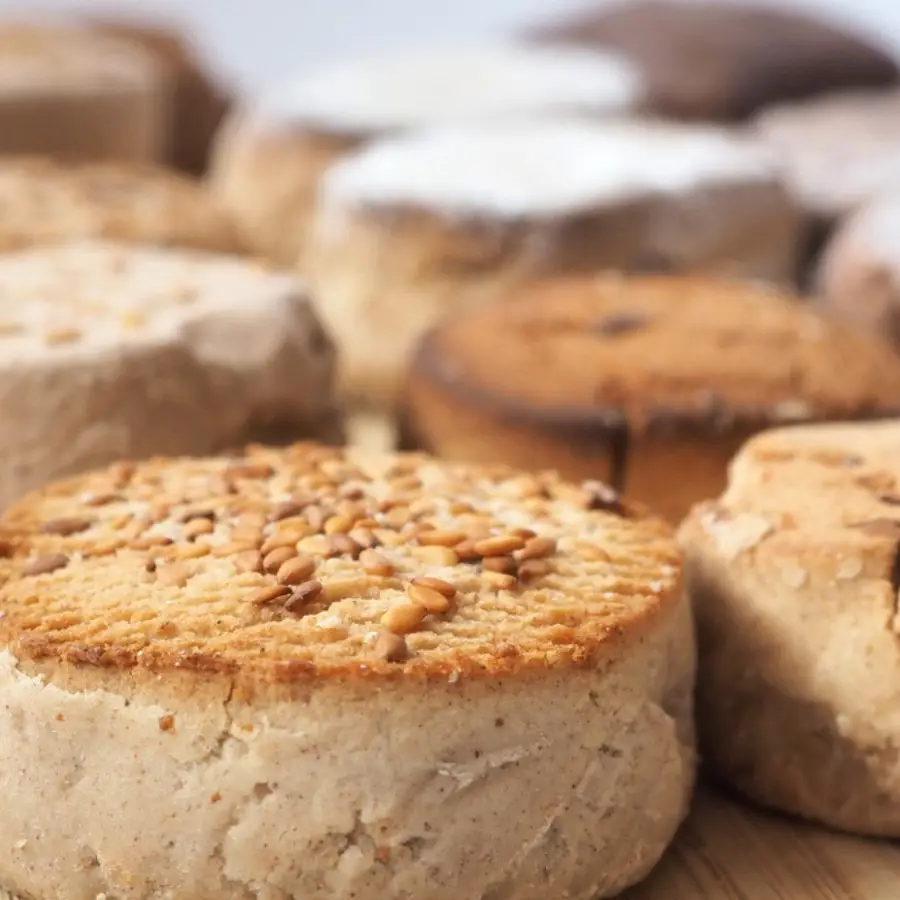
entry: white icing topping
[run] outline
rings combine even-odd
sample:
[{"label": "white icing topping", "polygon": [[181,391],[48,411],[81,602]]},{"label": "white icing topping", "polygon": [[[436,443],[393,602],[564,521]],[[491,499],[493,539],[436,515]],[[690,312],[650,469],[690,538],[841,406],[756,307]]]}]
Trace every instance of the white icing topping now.
[{"label": "white icing topping", "polygon": [[377,142],[337,163],[324,178],[322,188],[325,203],[336,207],[356,204],[397,205],[411,204],[458,214],[490,213],[498,216],[552,215],[586,209],[632,197],[665,193],[680,194],[701,184],[742,183],[773,180],[771,155],[757,143],[724,130],[653,122],[550,119],[536,121],[437,129]]},{"label": "white icing topping", "polygon": [[476,47],[442,48],[366,58],[314,71],[277,91],[263,103],[264,113],[347,131],[386,131],[426,124],[444,123],[556,111],[596,113],[625,110],[635,104],[641,93],[639,74],[632,64],[618,56],[571,48],[548,48],[508,45]]},{"label": "white icing topping", "polygon": [[757,123],[758,132],[777,154],[788,184],[804,205],[815,212],[829,216],[846,213],[862,202],[884,191],[900,188],[900,92],[853,92],[799,104],[784,105],[762,114]]}]

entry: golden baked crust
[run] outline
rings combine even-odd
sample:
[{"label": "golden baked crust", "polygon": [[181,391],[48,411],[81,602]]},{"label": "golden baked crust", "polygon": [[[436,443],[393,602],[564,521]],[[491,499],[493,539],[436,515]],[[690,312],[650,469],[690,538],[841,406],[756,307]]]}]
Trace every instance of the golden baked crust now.
[{"label": "golden baked crust", "polygon": [[0,521],[1,639],[19,659],[55,659],[94,666],[217,671],[264,681],[289,681],[311,675],[502,675],[532,669],[594,665],[629,632],[638,632],[676,601],[680,590],[680,559],[666,526],[628,507],[601,484],[567,485],[553,475],[527,476],[508,469],[451,466],[417,455],[375,455],[300,443],[287,450],[249,448],[244,457],[128,462],[50,487],[21,500]]},{"label": "golden baked crust", "polygon": [[64,163],[38,158],[11,157],[0,161],[0,251],[7,251],[37,244],[82,237],[101,237],[119,241],[202,249],[227,253],[240,253],[242,248],[232,224],[208,195],[200,183],[186,176],[156,166],[122,163]]},{"label": "golden baked crust", "polygon": [[699,634],[698,724],[704,758],[710,773],[758,802],[839,828],[860,833],[900,837],[900,770],[897,765],[900,701],[900,422],[803,426],[766,432],[750,441],[732,463],[728,488],[718,501],[699,504],[678,531],[686,556],[687,581]]},{"label": "golden baked crust", "polygon": [[900,410],[900,360],[879,343],[842,329],[786,294],[765,286],[701,277],[604,275],[596,277],[549,280],[505,297],[502,301],[458,316],[432,332],[420,346],[409,380],[421,379],[480,408],[493,409],[499,416],[561,428],[587,439],[626,426],[633,434],[704,429],[713,435],[756,428],[780,421],[878,417]]}]

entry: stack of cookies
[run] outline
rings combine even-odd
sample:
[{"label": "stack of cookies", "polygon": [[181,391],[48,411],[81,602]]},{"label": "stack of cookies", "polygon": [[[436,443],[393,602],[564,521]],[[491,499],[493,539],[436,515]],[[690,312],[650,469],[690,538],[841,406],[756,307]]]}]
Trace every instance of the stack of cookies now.
[{"label": "stack of cookies", "polygon": [[538,25],[494,43],[399,51],[326,65],[234,107],[180,33],[163,24],[103,19],[0,26],[0,248],[0,794],[0,898],[47,900],[280,900],[402,897],[593,900],[618,894],[648,874],[688,813],[699,757],[712,777],[755,802],[859,834],[900,837],[899,549],[900,531],[900,205],[892,191],[900,72],[893,58],[861,38],[802,16],[725,5],[641,2]]}]

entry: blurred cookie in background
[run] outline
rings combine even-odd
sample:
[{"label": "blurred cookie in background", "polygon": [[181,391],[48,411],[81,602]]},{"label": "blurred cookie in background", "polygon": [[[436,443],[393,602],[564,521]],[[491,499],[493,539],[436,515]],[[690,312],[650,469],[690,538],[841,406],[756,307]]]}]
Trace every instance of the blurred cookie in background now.
[{"label": "blurred cookie in background", "polygon": [[201,174],[206,171],[212,138],[232,103],[232,97],[203,59],[196,42],[174,25],[128,18],[103,17],[98,14],[87,19],[88,25],[95,31],[116,37],[138,46],[151,55],[166,72],[171,82],[173,104],[170,140],[167,159],[173,166],[193,174]]},{"label": "blurred cookie in background", "polygon": [[324,177],[305,266],[322,316],[340,346],[340,387],[349,401],[390,407],[395,401],[411,348],[424,329],[451,312],[479,305],[520,282],[547,275],[612,269],[716,272],[776,280],[791,279],[800,237],[800,220],[763,148],[721,129],[653,122],[551,120],[436,129],[375,143],[336,164]]},{"label": "blurred cookie in background", "polygon": [[171,97],[168,76],[153,55],[130,43],[78,27],[44,22],[0,21],[0,154],[41,154],[71,161],[117,160],[151,162],[163,160],[169,138]]},{"label": "blurred cookie in background", "polygon": [[220,451],[257,438],[274,426],[291,427],[295,437],[332,437],[334,410],[332,398],[333,347],[316,318],[303,285],[291,276],[269,272],[238,258],[189,251],[142,247],[98,241],[75,242],[0,255],[0,507],[47,480],[115,460]]},{"label": "blurred cookie in background", "polygon": [[492,121],[560,112],[599,116],[633,110],[643,101],[643,85],[635,68],[617,56],[572,48],[539,48],[504,44],[418,49],[336,63],[297,76],[230,117],[217,141],[211,175],[212,188],[229,208],[256,250],[283,264],[295,266],[303,250],[316,189],[323,171],[344,153],[380,136],[436,123],[482,120]]},{"label": "blurred cookie in background", "polygon": [[771,7],[751,8],[720,3],[668,3],[640,0],[632,3],[598,7],[578,12],[532,29],[527,36],[539,41],[593,47],[621,53],[637,65],[647,85],[649,101],[656,112],[674,117],[707,120],[735,120],[745,118],[761,108],[780,101],[807,97],[841,88],[886,86],[900,79],[896,60],[861,36],[807,15]]},{"label": "blurred cookie in background", "polygon": [[793,295],[756,285],[712,278],[608,275],[552,280],[503,295],[496,303],[452,317],[429,333],[420,343],[406,383],[402,415],[406,442],[447,459],[507,463],[534,470],[557,469],[569,479],[598,478],[677,522],[698,501],[718,495],[724,487],[728,462],[748,436],[777,423],[877,418],[900,413],[900,360],[885,346],[821,317]]},{"label": "blurred cookie in background", "polygon": [[119,163],[64,163],[42,158],[17,158],[0,159],[0,251],[85,237],[102,237],[130,243],[197,248],[226,253],[240,253],[243,248],[228,217],[216,206],[200,181],[158,166]]},{"label": "blurred cookie in background", "polygon": [[842,92],[808,101],[779,105],[764,111],[754,120],[753,129],[761,141],[771,148],[784,172],[785,183],[798,205],[810,219],[805,271],[800,278],[808,278],[812,267],[835,223],[865,202],[887,191],[900,190],[900,90]]},{"label": "blurred cookie in background", "polygon": [[817,272],[818,296],[825,309],[847,322],[888,342],[896,351],[900,352],[900,193],[894,192],[862,207],[839,228],[826,248]]}]

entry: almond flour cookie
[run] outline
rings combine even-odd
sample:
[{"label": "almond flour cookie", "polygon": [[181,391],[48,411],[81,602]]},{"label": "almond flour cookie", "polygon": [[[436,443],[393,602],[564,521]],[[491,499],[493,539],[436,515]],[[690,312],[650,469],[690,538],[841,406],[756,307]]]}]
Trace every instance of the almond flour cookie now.
[{"label": "almond flour cookie", "polygon": [[875,418],[900,413],[900,360],[880,343],[841,328],[798,302],[797,297],[760,286],[707,278],[605,275],[575,279],[557,279],[503,295],[498,302],[454,317],[431,331],[419,345],[406,385],[403,409],[405,442],[449,459],[510,463],[528,469],[557,468],[570,478],[601,478],[677,522],[696,501],[717,496],[724,486],[728,461],[748,436],[776,422]]},{"label": "almond flour cookie", "polygon": [[685,522],[680,533],[688,558],[688,584],[699,622],[701,668],[698,717],[704,758],[714,775],[760,803],[856,833],[900,837],[900,772],[896,752],[900,741],[900,618],[898,612],[898,544],[900,540],[900,424],[892,423],[786,428],[755,437],[734,461],[727,490],[718,501],[699,505]]},{"label": "almond flour cookie", "polygon": [[595,116],[632,109],[640,102],[642,89],[637,73],[629,64],[610,54],[573,49],[502,46],[469,46],[410,51],[340,63],[304,74],[234,115],[223,129],[214,157],[211,184],[241,225],[246,239],[260,252],[285,265],[296,265],[304,246],[317,185],[324,170],[344,153],[379,136],[442,122],[506,119],[540,114],[574,112]]},{"label": "almond flour cookie", "polygon": [[19,894],[63,900],[153,900],[243,900],[251,896],[311,900],[397,897],[591,900],[617,893],[649,872],[685,814],[693,782],[692,705],[694,654],[689,608],[681,595],[679,554],[668,529],[623,504],[599,482],[578,486],[500,468],[449,466],[422,456],[382,455],[299,445],[285,451],[252,449],[240,457],[122,463],[29,496],[0,519],[2,610],[0,621],[0,763],[0,883]]},{"label": "almond flour cookie", "polygon": [[37,158],[13,158],[0,161],[0,252],[40,244],[45,244],[80,238],[104,238],[131,243],[194,248],[227,253],[240,253],[243,248],[231,223],[198,181],[159,167],[116,163],[65,164]]},{"label": "almond flour cookie", "polygon": [[799,233],[798,219],[763,150],[726,131],[636,121],[596,123],[557,119],[551,122],[434,130],[374,145],[332,167],[324,180],[306,267],[326,321],[341,348],[341,384],[348,397],[389,406],[395,399],[411,346],[424,329],[450,312],[474,306],[520,282],[547,275],[608,268],[631,269],[713,270],[778,279],[790,277]]},{"label": "almond flour cookie", "polygon": [[204,453],[238,445],[263,429],[288,428],[296,435],[318,435],[335,420],[331,397],[333,348],[315,318],[302,285],[289,276],[270,273],[230,257],[102,243],[79,242],[0,256],[0,507],[46,480],[116,459],[164,453]]},{"label": "almond flour cookie", "polygon": [[88,18],[88,24],[96,30],[133,43],[150,53],[167,74],[174,96],[174,106],[167,158],[177,168],[198,175],[206,171],[211,141],[232,102],[229,94],[208,69],[197,47],[176,27],[156,22],[109,18],[100,15]]},{"label": "almond flour cookie", "polygon": [[170,87],[165,73],[151,55],[126,42],[70,25],[0,23],[0,154],[45,154],[76,161],[113,159],[145,162],[163,160],[169,136]]},{"label": "almond flour cookie", "polygon": [[814,18],[791,11],[775,9],[775,2],[761,9],[719,2],[637,2],[609,4],[568,15],[533,30],[530,36],[544,42],[581,46],[623,54],[638,68],[647,87],[648,104],[662,115],[705,120],[734,120],[743,118],[772,103],[855,87],[881,87],[898,82],[898,65],[887,53],[864,38]]},{"label": "almond flour cookie", "polygon": [[854,326],[888,341],[896,350],[900,351],[900,193],[895,192],[863,207],[840,227],[827,245],[818,268],[818,293],[821,303],[826,310]]}]

